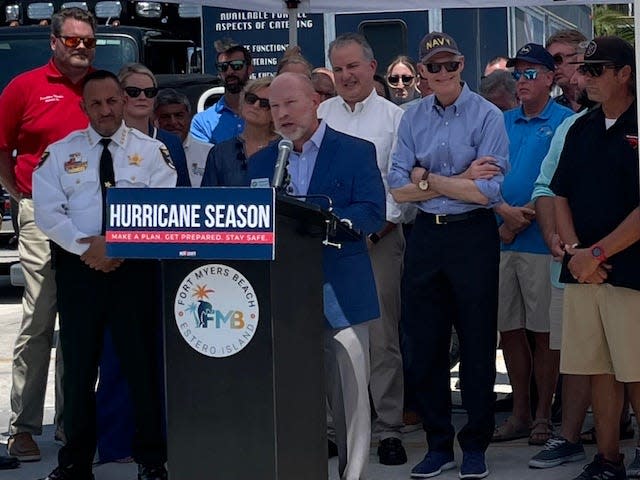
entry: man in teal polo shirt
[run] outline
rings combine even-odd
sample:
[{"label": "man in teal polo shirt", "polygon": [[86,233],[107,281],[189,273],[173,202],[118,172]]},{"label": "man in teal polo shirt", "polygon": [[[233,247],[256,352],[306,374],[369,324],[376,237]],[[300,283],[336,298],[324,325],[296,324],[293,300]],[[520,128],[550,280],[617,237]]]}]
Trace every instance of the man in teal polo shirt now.
[{"label": "man in teal polo shirt", "polygon": [[[535,211],[530,200],[534,184],[540,170],[541,163],[549,148],[551,139],[558,125],[574,112],[553,101],[549,95],[553,84],[555,67],[553,57],[541,45],[529,43],[518,50],[516,57],[509,60],[508,66],[513,67],[518,96],[523,105],[504,114],[510,145],[511,171],[506,175],[502,188],[504,202],[493,208],[502,221],[499,230],[502,243],[501,251],[498,323],[506,363],[513,390],[514,400],[513,414],[497,429],[492,440],[499,441],[528,437],[531,444],[544,444],[551,434],[550,409],[558,373],[559,352],[549,350],[550,254],[535,218]],[[531,416],[530,381],[534,372],[539,399],[533,422]],[[527,337],[527,330],[534,333],[535,347],[532,353]]]}]

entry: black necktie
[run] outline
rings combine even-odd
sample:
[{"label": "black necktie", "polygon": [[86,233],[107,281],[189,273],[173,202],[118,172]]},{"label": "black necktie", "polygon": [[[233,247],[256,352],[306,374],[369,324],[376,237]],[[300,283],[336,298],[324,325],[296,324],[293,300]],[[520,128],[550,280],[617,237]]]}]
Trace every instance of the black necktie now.
[{"label": "black necktie", "polygon": [[111,142],[111,138],[102,138],[100,141],[103,147],[100,159],[99,173],[102,196],[102,221],[101,234],[105,235],[106,227],[107,212],[106,201],[106,191],[108,187],[115,186],[115,178],[113,166],[113,159],[108,147]]}]

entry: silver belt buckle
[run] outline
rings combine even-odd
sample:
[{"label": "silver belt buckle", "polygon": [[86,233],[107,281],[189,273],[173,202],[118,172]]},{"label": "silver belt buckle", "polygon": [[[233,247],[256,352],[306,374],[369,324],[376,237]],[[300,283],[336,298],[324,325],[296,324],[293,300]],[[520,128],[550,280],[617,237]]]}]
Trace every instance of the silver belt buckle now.
[{"label": "silver belt buckle", "polygon": [[439,225],[442,225],[447,224],[446,217],[446,215],[444,214],[436,214],[435,217],[435,223]]}]

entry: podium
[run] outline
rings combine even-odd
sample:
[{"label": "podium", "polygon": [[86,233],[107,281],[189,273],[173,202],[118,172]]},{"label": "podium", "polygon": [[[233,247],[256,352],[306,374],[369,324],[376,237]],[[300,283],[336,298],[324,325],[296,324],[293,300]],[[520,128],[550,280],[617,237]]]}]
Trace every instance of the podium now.
[{"label": "podium", "polygon": [[[322,298],[322,236],[324,218],[318,208],[293,201],[281,200],[276,203],[275,225],[276,239],[275,260],[163,260],[162,265],[168,454],[169,479],[174,480],[298,480],[303,477],[310,480],[327,480],[326,410],[324,380],[324,337],[325,323]],[[212,357],[212,353],[227,355],[226,347],[236,348],[236,344],[218,346],[217,352],[202,353],[203,342],[194,341],[174,318],[176,298],[182,285],[192,272],[202,268],[209,272],[224,272],[225,266],[230,270],[226,278],[234,285],[234,270],[246,279],[240,290],[250,284],[257,299],[259,318],[251,337],[238,352],[225,356]],[[235,320],[223,309],[215,309],[217,291],[206,300],[213,307],[198,316],[207,320],[207,328],[224,327]],[[186,319],[191,336],[205,329]],[[203,275],[193,280],[197,287],[204,287]]]}]

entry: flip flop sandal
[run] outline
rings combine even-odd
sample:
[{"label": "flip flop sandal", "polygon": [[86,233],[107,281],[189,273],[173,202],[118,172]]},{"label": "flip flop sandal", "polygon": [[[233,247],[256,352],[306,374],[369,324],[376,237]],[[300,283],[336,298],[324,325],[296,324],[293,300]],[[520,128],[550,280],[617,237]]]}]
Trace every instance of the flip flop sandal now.
[{"label": "flip flop sandal", "polygon": [[529,437],[531,430],[528,425],[519,423],[514,417],[509,417],[503,424],[495,429],[491,442],[502,442],[515,440]]},{"label": "flip flop sandal", "polygon": [[553,433],[553,426],[549,419],[537,419],[533,422],[531,431],[528,442],[529,445],[535,445],[540,446],[545,445]]}]

